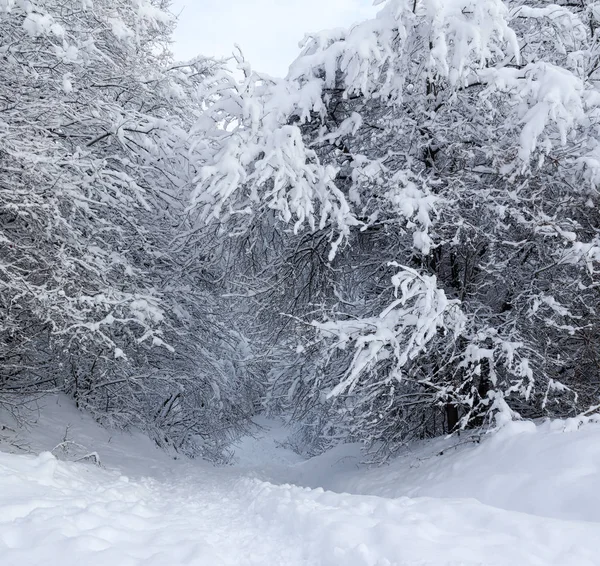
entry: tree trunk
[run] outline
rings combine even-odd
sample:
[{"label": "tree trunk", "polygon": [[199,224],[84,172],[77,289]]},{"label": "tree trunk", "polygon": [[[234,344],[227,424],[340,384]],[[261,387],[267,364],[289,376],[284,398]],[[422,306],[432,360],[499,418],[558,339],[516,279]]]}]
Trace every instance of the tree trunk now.
[{"label": "tree trunk", "polygon": [[455,405],[451,404],[446,404],[446,412],[448,432],[453,432],[457,426],[459,421],[458,409]]}]

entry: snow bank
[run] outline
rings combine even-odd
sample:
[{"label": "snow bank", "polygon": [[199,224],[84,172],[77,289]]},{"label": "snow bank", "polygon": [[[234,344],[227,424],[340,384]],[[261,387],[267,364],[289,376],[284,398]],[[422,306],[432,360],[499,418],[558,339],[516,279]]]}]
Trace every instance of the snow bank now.
[{"label": "snow bank", "polygon": [[135,429],[128,431],[106,429],[98,425],[91,416],[77,409],[73,400],[64,395],[49,395],[32,404],[25,416],[28,422],[27,428],[20,428],[8,414],[0,413],[0,425],[6,426],[8,431],[13,430],[12,435],[0,430],[0,451],[22,454],[27,452],[37,454],[45,451],[52,452],[61,460],[75,460],[94,452],[98,454],[100,462],[107,467],[127,469],[129,473],[137,476],[165,474],[173,463],[173,456],[158,448],[147,435]]},{"label": "snow bank", "polygon": [[369,469],[360,463],[363,458],[357,445],[341,446],[333,451],[301,464],[295,469],[293,482],[312,487],[320,486],[334,491],[395,497],[473,498],[485,504],[502,509],[561,519],[600,522],[600,423],[571,420],[550,421],[537,426],[530,422],[510,423],[497,433],[483,436],[480,443],[475,443],[479,437],[467,436],[424,442],[407,448],[403,455],[388,465]]},{"label": "snow bank", "polygon": [[572,523],[495,509],[473,500],[421,498],[386,499],[381,497],[342,494],[292,486],[263,485],[255,497],[254,509],[263,517],[283,525],[286,531],[302,533],[308,552],[321,559],[308,564],[355,566],[429,565],[480,566],[484,565],[539,566],[590,566],[598,564],[596,542],[600,533],[599,525],[589,523]]}]

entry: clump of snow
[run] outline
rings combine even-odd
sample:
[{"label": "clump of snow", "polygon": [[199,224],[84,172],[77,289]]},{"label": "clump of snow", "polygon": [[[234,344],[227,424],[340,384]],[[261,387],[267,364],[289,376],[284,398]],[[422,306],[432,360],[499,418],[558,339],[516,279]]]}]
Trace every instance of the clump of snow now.
[{"label": "clump of snow", "polygon": [[23,22],[23,27],[31,37],[35,37],[51,34],[60,37],[64,36],[65,30],[61,25],[55,22],[51,15],[30,11]]},{"label": "clump of snow", "polygon": [[113,35],[120,41],[127,41],[135,37],[134,31],[129,28],[121,19],[117,18],[110,18],[109,21]]},{"label": "clump of snow", "polygon": [[69,75],[68,73],[63,75],[63,84],[62,84],[64,92],[68,94],[72,93],[73,87],[72,83],[70,79],[70,73]]}]

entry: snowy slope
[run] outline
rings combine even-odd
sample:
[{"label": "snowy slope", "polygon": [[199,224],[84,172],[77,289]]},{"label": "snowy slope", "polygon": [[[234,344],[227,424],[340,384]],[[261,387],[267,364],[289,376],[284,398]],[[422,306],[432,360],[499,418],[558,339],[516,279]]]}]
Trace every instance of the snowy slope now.
[{"label": "snowy slope", "polygon": [[557,420],[536,426],[529,422],[511,423],[498,433],[481,438],[481,443],[477,444],[468,436],[439,439],[414,445],[389,465],[368,468],[362,465],[359,447],[355,445],[341,446],[324,455],[300,464],[294,470],[293,482],[312,487],[323,487],[330,490],[395,498],[399,497],[474,498],[485,504],[502,509],[561,519],[600,522],[600,425],[589,422],[578,428],[578,420],[561,421]]},{"label": "snowy slope", "polygon": [[[556,424],[525,432],[518,427],[479,445],[464,444],[446,456],[425,458],[444,441],[416,447],[420,459],[404,457],[386,467],[368,470],[359,465],[351,446],[306,462],[282,446],[286,433],[269,421],[261,421],[256,437],[243,439],[236,449],[236,465],[224,468],[169,458],[140,435],[110,434],[76,411],[61,397],[40,412],[39,424],[26,434],[31,448],[47,452],[36,455],[0,453],[0,564],[4,566],[69,565],[112,566],[216,566],[220,565],[305,566],[503,566],[593,566],[599,564],[600,525],[597,521],[599,426],[591,424],[571,432],[561,432]],[[59,461],[47,451],[62,441],[68,423],[71,440],[99,453],[104,468],[83,462]],[[287,484],[290,480],[307,485],[321,483],[330,489],[356,491],[352,494]],[[553,460],[560,463],[544,475],[542,467]],[[537,502],[543,489],[545,493],[546,507]],[[494,474],[492,469],[501,461],[504,466]],[[537,475],[541,486],[535,486],[532,478]],[[562,505],[573,497],[570,507]],[[404,497],[408,492],[420,497]]]}]

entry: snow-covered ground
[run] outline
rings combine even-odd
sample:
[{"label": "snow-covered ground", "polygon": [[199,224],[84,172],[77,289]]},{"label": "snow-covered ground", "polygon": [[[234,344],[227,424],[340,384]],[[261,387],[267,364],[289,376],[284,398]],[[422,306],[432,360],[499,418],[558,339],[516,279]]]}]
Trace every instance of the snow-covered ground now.
[{"label": "snow-covered ground", "polygon": [[[0,566],[218,566],[222,565],[299,566],[440,566],[527,565],[600,566],[600,425],[560,421],[539,426],[514,424],[478,445],[463,437],[419,444],[389,465],[371,469],[361,464],[357,446],[344,446],[307,462],[283,446],[286,432],[275,423],[263,420],[255,438],[245,438],[237,444],[234,465],[220,468],[201,462],[174,460],[141,435],[113,433],[100,428],[63,398],[49,398],[30,432],[17,434],[5,429],[0,458]],[[98,452],[102,468],[87,460],[72,462],[92,452]]]}]

